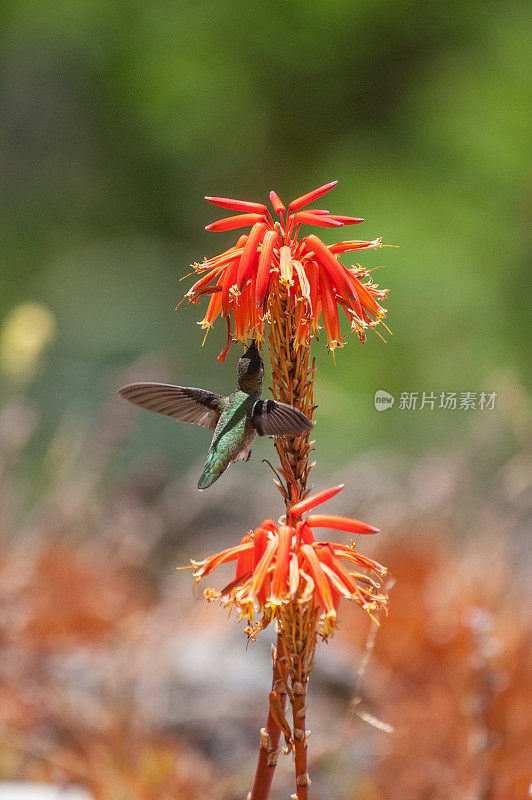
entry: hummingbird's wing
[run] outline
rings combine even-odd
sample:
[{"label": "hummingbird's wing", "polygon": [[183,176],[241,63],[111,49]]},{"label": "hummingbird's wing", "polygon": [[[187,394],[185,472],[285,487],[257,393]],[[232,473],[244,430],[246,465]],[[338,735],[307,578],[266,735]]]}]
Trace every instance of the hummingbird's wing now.
[{"label": "hummingbird's wing", "polygon": [[222,396],[208,391],[190,387],[183,387],[166,384],[145,382],[132,384],[123,387],[118,391],[119,395],[130,402],[149,410],[163,414],[181,421],[200,425],[211,430],[215,429],[222,410],[221,406]]},{"label": "hummingbird's wing", "polygon": [[301,411],[290,405],[271,400],[264,401],[259,399],[253,408],[252,423],[259,435],[290,436],[300,435],[311,428],[313,424]]}]

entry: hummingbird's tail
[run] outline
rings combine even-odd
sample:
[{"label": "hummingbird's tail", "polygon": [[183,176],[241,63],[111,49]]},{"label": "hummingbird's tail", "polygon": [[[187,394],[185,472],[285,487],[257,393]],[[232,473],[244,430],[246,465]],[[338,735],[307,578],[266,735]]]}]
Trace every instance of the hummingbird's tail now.
[{"label": "hummingbird's tail", "polygon": [[199,480],[198,485],[198,489],[201,490],[205,489],[212,485],[220,476],[223,473],[220,471],[215,471],[205,468]]}]

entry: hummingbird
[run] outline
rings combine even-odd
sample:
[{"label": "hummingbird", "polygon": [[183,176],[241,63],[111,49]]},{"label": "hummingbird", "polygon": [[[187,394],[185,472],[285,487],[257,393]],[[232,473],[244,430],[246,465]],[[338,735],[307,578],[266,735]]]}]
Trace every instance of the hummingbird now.
[{"label": "hummingbird", "polygon": [[125,386],[118,391],[119,395],[130,402],[149,410],[157,412],[184,422],[200,425],[214,432],[204,469],[197,486],[201,491],[211,486],[232,463],[242,460],[249,461],[255,436],[298,436],[309,430],[314,424],[299,410],[293,406],[272,400],[261,400],[264,378],[264,364],[254,339],[238,362],[236,389],[227,397],[203,389],[158,383],[134,383]]}]

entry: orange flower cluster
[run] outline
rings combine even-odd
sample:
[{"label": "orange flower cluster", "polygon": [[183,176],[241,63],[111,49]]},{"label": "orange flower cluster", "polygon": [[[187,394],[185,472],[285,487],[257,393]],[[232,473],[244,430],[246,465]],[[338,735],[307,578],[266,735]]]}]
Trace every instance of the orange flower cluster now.
[{"label": "orange flower cluster", "polygon": [[[206,590],[205,594],[208,599],[222,598],[226,605],[236,605],[241,618],[247,618],[252,626],[257,611],[264,615],[258,628],[264,628],[273,619],[278,608],[291,601],[302,604],[313,602],[320,619],[320,632],[325,636],[329,636],[335,625],[339,602],[342,597],[353,600],[369,613],[386,605],[387,597],[381,588],[381,580],[387,569],[375,561],[357,552],[354,546],[326,541],[316,541],[313,529],[326,528],[344,531],[356,535],[377,533],[378,529],[355,519],[330,515],[312,514],[302,519],[303,514],[332,497],[344,487],[340,484],[292,505],[285,524],[277,524],[269,518],[256,529],[243,537],[239,545],[227,549],[198,562],[192,561],[197,582],[224,563],[236,561],[235,579],[220,592]],[[348,569],[342,561],[347,561],[358,569]],[[258,629],[250,628],[247,632],[254,633]]]},{"label": "orange flower cluster", "polygon": [[[344,310],[353,331],[365,342],[367,329],[372,329],[385,317],[386,311],[380,304],[388,292],[373,283],[367,270],[358,266],[348,269],[336,258],[339,254],[383,247],[380,238],[372,241],[350,240],[328,246],[314,233],[297,240],[301,225],[335,228],[364,222],[361,218],[332,214],[324,209],[303,209],[337,185],[335,180],[294,200],[286,207],[274,191],[269,195],[276,221],[265,204],[215,197],[205,197],[213,205],[241,213],[218,220],[207,226],[207,230],[224,231],[251,226],[249,234],[242,235],[233,246],[219,255],[193,266],[200,277],[183,298],[196,304],[202,295],[211,295],[206,315],[200,324],[209,331],[218,315],[225,317],[228,323],[229,340],[223,359],[233,337],[246,343],[248,337],[263,339],[264,323],[268,321],[268,298],[280,285],[285,286],[297,310],[296,346],[308,343],[312,332],[317,333],[321,316],[328,338],[328,346],[330,350],[344,345],[340,329],[339,306]],[[234,335],[230,328],[231,314],[234,321]]]}]

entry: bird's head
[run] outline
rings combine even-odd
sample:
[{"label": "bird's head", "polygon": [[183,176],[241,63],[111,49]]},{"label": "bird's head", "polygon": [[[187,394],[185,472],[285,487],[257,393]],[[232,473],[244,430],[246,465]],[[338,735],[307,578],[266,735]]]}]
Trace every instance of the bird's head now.
[{"label": "bird's head", "polygon": [[264,378],[264,364],[254,338],[250,345],[238,362],[238,388],[242,391],[252,394],[261,394]]}]

